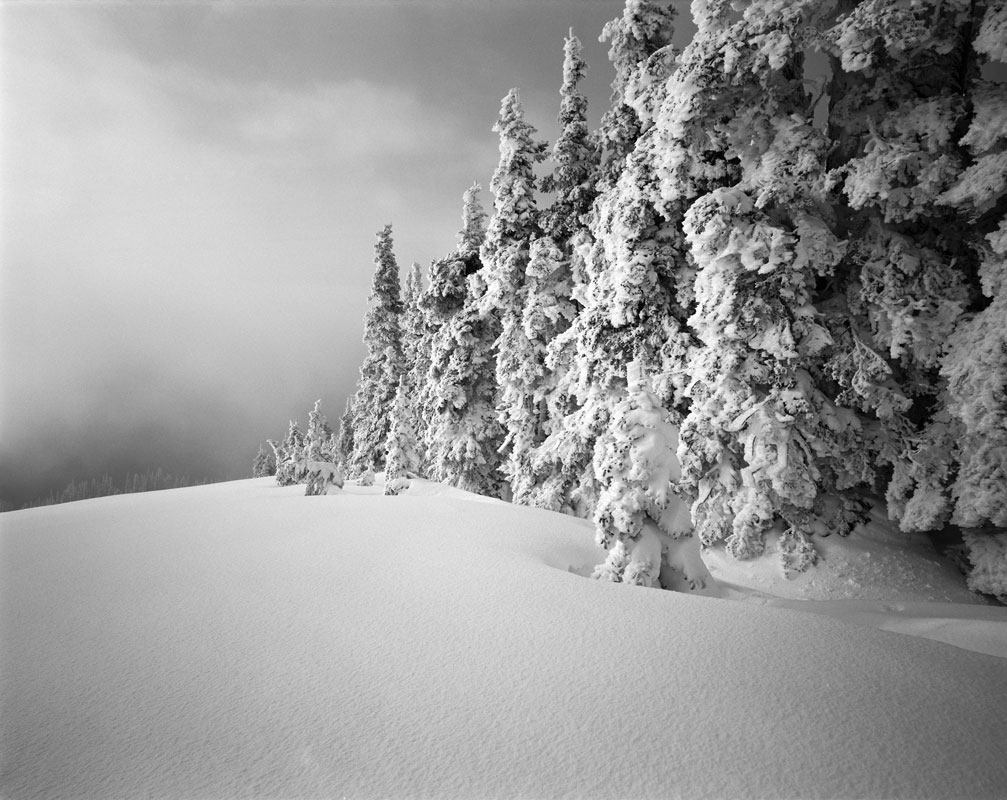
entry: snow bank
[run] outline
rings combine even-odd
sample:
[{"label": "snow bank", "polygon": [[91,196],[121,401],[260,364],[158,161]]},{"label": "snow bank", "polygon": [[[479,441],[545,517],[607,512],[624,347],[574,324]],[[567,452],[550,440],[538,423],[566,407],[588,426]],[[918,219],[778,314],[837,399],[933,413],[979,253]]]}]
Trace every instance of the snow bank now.
[{"label": "snow bank", "polygon": [[[118,496],[2,515],[3,640],[0,794],[10,798],[261,797],[995,797],[1007,791],[1007,659],[779,607],[637,588],[584,579],[600,556],[584,521],[474,497],[419,481],[399,498],[353,487],[338,495],[304,497],[302,487],[277,488],[269,478],[141,495]],[[991,615],[985,630],[1004,630],[1005,618]]]}]

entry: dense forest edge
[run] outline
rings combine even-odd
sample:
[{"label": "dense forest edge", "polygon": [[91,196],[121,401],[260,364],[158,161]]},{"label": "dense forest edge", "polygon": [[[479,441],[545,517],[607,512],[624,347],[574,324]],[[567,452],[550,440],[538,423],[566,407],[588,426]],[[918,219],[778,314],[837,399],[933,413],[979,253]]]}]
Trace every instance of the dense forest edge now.
[{"label": "dense forest edge", "polygon": [[491,181],[493,212],[484,212],[476,185],[463,194],[463,225],[453,250],[425,272],[414,263],[402,289],[389,225],[379,232],[358,386],[333,434],[316,404],[305,432],[293,421],[285,438],[261,450],[254,469],[287,484],[323,474],[310,465],[329,464],[364,483],[382,469],[392,495],[416,474],[479,493],[594,519],[598,543],[610,553],[596,577],[655,586],[667,540],[689,534],[742,560],[761,556],[768,536],[778,536],[785,572],[805,571],[816,562],[815,536],[848,535],[878,503],[901,528],[953,539],[966,555],[971,589],[1007,597],[1007,83],[1007,3],[957,0],[697,1],[691,5],[696,34],[682,52],[672,45],[676,11],[652,0],[627,0],[623,14],[601,31],[615,72],[611,106],[591,132],[578,83],[587,67],[573,31],[565,42],[557,141],[550,149],[525,119],[517,89],[505,95],[496,125],[501,159]]}]

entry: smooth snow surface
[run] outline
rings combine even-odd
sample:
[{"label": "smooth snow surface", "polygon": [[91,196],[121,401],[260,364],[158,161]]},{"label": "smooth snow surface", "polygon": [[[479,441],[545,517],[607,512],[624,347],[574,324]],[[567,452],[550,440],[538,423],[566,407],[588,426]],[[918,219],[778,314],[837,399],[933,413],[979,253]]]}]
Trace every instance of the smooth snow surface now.
[{"label": "smooth snow surface", "polygon": [[[301,487],[278,488],[269,478],[154,493],[106,498],[1,515],[3,632],[0,794],[10,798],[194,798],[773,797],[1007,797],[1007,659],[878,629],[900,616],[896,601],[854,602],[849,612],[863,625],[770,604],[800,602],[752,596],[746,603],[584,579],[600,558],[587,522],[505,504],[418,481],[401,497],[384,497],[380,486],[306,498]],[[916,634],[935,620],[961,620],[984,648],[1007,642],[1007,609],[942,603],[930,619],[915,605]],[[831,600],[829,613],[844,618],[843,601]]]}]

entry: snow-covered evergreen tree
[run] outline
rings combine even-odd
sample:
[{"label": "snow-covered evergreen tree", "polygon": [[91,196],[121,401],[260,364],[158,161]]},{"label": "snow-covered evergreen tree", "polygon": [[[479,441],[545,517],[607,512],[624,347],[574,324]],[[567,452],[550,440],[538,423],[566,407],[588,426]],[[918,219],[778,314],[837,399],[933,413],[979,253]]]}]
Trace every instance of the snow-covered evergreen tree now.
[{"label": "snow-covered evergreen tree", "polygon": [[353,410],[353,396],[348,396],[345,402],[344,411],[340,418],[338,431],[332,441],[332,459],[335,464],[346,465],[353,450],[354,419]]},{"label": "snow-covered evergreen tree", "polygon": [[[680,357],[684,344],[672,293],[681,248],[681,232],[656,210],[657,193],[651,162],[652,117],[674,59],[671,44],[673,11],[646,0],[628,0],[623,16],[606,26],[604,37],[612,42],[609,56],[617,70],[613,90],[614,109],[603,121],[601,136],[606,139],[609,155],[620,153],[618,166],[611,162],[587,221],[590,232],[578,235],[570,267],[575,284],[570,296],[582,307],[570,329],[557,335],[551,346],[548,362],[557,375],[552,417],[563,416],[552,423],[549,438],[536,455],[542,466],[552,465],[545,486],[572,486],[569,505],[577,514],[591,515],[599,489],[592,467],[595,443],[608,424],[610,414],[625,392],[625,367],[635,357],[643,358],[649,371],[661,373],[668,354]],[[632,118],[632,125],[623,127],[619,121]]]},{"label": "snow-covered evergreen tree", "polygon": [[850,400],[879,419],[874,446],[878,461],[888,466],[878,476],[885,486],[889,513],[907,531],[941,527],[951,514],[950,485],[959,439],[956,420],[948,414],[948,385],[940,372],[942,356],[963,313],[974,301],[975,256],[968,247],[970,226],[954,205],[940,202],[962,173],[967,157],[957,140],[978,67],[969,40],[978,23],[979,3],[922,1],[907,5],[863,0],[824,32],[825,47],[833,62],[829,135],[834,139],[831,176],[851,209],[839,217],[838,233],[849,241],[847,258],[840,267],[844,296],[829,329],[842,329],[837,374]]},{"label": "snow-covered evergreen tree", "polygon": [[526,336],[522,318],[527,290],[525,285],[532,239],[540,234],[535,194],[537,183],[534,167],[545,158],[545,143],[535,140],[535,129],[527,122],[516,90],[512,89],[503,99],[499,119],[493,129],[499,134],[500,161],[490,183],[495,197],[494,208],[480,252],[483,269],[478,277],[480,324],[468,328],[470,333],[500,331],[493,346],[496,352],[496,382],[499,388],[499,419],[506,435],[499,447],[504,459],[503,469],[512,487],[529,472],[530,448],[543,438],[544,406],[535,400],[528,367],[535,358],[534,347]]},{"label": "snow-covered evergreen tree", "polygon": [[397,394],[404,393],[408,412],[416,437],[414,444],[418,460],[411,469],[421,473],[426,462],[424,433],[426,422],[423,412],[423,396],[430,365],[431,332],[428,328],[422,302],[424,293],[422,271],[419,263],[413,262],[406,282],[401,323],[403,356],[405,369],[403,376],[405,388],[399,387]]},{"label": "snow-covered evergreen tree", "polygon": [[1007,598],[1007,82],[993,80],[994,75],[1003,75],[1002,63],[1007,62],[1007,2],[988,2],[980,24],[974,28],[973,50],[982,58],[1000,62],[1001,72],[990,71],[986,79],[973,75],[971,100],[974,102],[969,127],[960,144],[966,147],[972,163],[962,173],[958,181],[939,198],[941,203],[958,210],[971,224],[967,242],[978,261],[979,297],[956,327],[941,365],[941,376],[948,381],[945,408],[953,425],[959,458],[953,476],[945,476],[950,486],[951,521],[966,529],[964,539],[973,568],[969,576],[970,589]]},{"label": "snow-covered evergreen tree", "polygon": [[420,464],[420,456],[418,450],[419,435],[417,429],[418,420],[415,410],[409,382],[407,376],[403,375],[400,380],[391,415],[391,424],[386,445],[387,454],[385,470],[385,495],[397,495],[409,486],[409,476],[418,472]]},{"label": "snow-covered evergreen tree", "polygon": [[498,450],[503,432],[496,417],[496,387],[493,345],[498,329],[479,313],[478,302],[484,291],[479,277],[483,268],[479,252],[485,233],[484,224],[485,216],[478,198],[479,186],[473,186],[464,195],[463,224],[455,251],[431,265],[429,285],[421,301],[430,335],[430,364],[421,406],[427,423],[425,439],[429,477],[477,493],[500,497],[503,481],[498,469],[500,460]]},{"label": "snow-covered evergreen tree", "polygon": [[276,457],[276,479],[279,486],[289,486],[298,483],[302,477],[302,468],[305,454],[304,437],[297,421],[291,419],[285,439],[279,445],[271,441]]},{"label": "snow-covered evergreen tree", "polygon": [[542,212],[541,229],[559,246],[563,248],[582,226],[581,217],[587,213],[596,194],[595,186],[598,176],[598,151],[587,122],[588,98],[578,89],[587,69],[580,41],[571,31],[564,48],[563,81],[560,89],[561,103],[558,119],[560,133],[554,145],[551,156],[553,171],[542,180],[542,190],[555,193],[553,204]]},{"label": "snow-covered evergreen tree", "polygon": [[264,445],[260,444],[258,452],[253,461],[252,472],[252,478],[272,476],[276,474],[276,464],[274,452],[267,451]]},{"label": "snow-covered evergreen tree", "polygon": [[358,474],[366,469],[379,470],[384,466],[385,451],[384,447],[390,426],[390,413],[400,377],[404,370],[401,336],[402,301],[398,266],[393,252],[392,229],[388,224],[378,235],[378,241],[375,247],[375,271],[369,300],[371,304],[366,316],[364,338],[367,352],[360,370],[360,377],[353,403],[354,418],[353,449],[348,464],[349,471]]},{"label": "snow-covered evergreen tree", "polygon": [[305,458],[311,461],[328,461],[331,457],[331,431],[324,416],[321,411],[321,399],[315,401],[313,409],[309,414],[309,420],[304,442]]},{"label": "snow-covered evergreen tree", "polygon": [[607,186],[615,182],[623,168],[625,159],[633,149],[644,125],[648,124],[660,99],[652,91],[661,85],[673,68],[674,52],[668,48],[673,37],[675,9],[654,0],[626,0],[622,16],[607,23],[599,39],[610,43],[609,58],[616,72],[612,85],[612,107],[603,115],[597,138],[601,153],[601,181]]},{"label": "snow-covered evergreen tree", "polygon": [[691,533],[688,504],[674,494],[681,477],[677,457],[678,431],[652,391],[642,361],[634,360],[627,367],[627,394],[613,409],[609,429],[599,438],[593,464],[597,480],[602,487],[594,515],[597,531],[596,542],[609,551],[609,559],[596,570],[595,577],[647,586],[656,586],[662,563],[661,533],[674,537]]}]

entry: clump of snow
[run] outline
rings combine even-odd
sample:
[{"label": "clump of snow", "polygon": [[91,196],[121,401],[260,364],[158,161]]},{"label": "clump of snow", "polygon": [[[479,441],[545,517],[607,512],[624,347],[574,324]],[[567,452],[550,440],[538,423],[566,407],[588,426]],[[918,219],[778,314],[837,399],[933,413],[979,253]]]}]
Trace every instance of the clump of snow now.
[{"label": "clump of snow", "polygon": [[[376,797],[993,797],[1007,787],[1007,659],[961,648],[1007,652],[1007,609],[957,603],[863,602],[800,614],[809,603],[708,586],[748,602],[586,580],[599,555],[588,521],[481,497],[417,479],[399,497],[382,496],[381,476],[372,488],[347,483],[340,494],[305,498],[300,486],[277,487],[273,478],[87,501],[5,514],[2,520],[3,661],[0,671],[0,795],[13,798]],[[702,565],[683,539],[672,561],[699,574]],[[956,625],[968,632],[956,648],[924,637],[955,636]],[[914,636],[878,631],[891,622]],[[850,568],[849,577],[866,581],[869,570]]]}]

